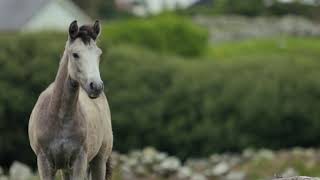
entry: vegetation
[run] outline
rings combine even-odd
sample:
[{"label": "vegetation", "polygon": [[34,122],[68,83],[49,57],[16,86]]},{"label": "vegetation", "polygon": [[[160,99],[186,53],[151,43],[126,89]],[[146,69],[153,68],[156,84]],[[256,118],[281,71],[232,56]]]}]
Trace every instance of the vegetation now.
[{"label": "vegetation", "polygon": [[115,5],[115,1],[113,0],[91,0],[88,4],[88,1],[86,0],[72,0],[76,3],[92,17],[99,18],[114,18],[120,16],[119,12],[116,11]]},{"label": "vegetation", "polygon": [[108,42],[112,45],[123,44],[123,43],[136,45],[156,51],[160,53],[181,55],[187,57],[201,55],[208,47],[208,33],[205,29],[195,25],[188,19],[168,14],[146,19],[133,19],[126,21],[120,21],[107,24],[104,28],[103,42]]},{"label": "vegetation", "polygon": [[[181,157],[204,156],[213,152],[232,151],[240,151],[246,147],[266,147],[275,149],[296,146],[314,146],[319,145],[320,90],[319,71],[320,66],[319,57],[320,39],[296,38],[284,37],[272,39],[228,43],[208,48],[205,38],[207,33],[200,28],[192,25],[184,19],[178,24],[176,17],[155,17],[151,24],[146,20],[131,20],[126,23],[113,23],[110,27],[106,25],[101,39],[99,43],[104,53],[101,68],[102,77],[106,85],[106,91],[112,112],[115,141],[115,149],[124,152],[136,148],[140,149],[148,145],[154,146],[158,149]],[[28,144],[27,130],[28,118],[38,96],[54,79],[67,35],[47,32],[39,34],[16,34],[0,36],[0,162],[9,163],[16,159],[33,165],[35,159]]]}]

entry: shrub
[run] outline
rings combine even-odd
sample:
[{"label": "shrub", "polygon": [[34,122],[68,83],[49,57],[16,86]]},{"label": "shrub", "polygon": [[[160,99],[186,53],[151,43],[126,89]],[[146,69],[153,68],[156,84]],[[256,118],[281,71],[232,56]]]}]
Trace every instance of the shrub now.
[{"label": "shrub", "polygon": [[122,44],[131,44],[141,46],[162,53],[170,53],[185,56],[198,56],[202,54],[206,49],[208,45],[208,34],[206,30],[200,27],[195,25],[187,19],[181,17],[170,15],[164,15],[146,19],[134,19],[127,21],[123,21],[106,24],[104,28],[103,37],[105,42],[109,42],[111,45]]},{"label": "shrub", "polygon": [[318,20],[320,16],[320,7],[319,5],[317,6],[299,3],[300,2],[293,2],[291,3],[275,3],[267,9],[267,13],[271,15],[276,15],[280,16],[285,15],[294,15],[303,16],[314,19],[314,20]]}]

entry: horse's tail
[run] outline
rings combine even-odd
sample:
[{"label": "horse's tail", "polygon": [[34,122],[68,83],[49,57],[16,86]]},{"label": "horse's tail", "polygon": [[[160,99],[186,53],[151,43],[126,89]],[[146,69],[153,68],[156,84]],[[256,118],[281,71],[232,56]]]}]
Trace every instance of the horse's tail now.
[{"label": "horse's tail", "polygon": [[106,180],[111,180],[112,178],[112,163],[111,160],[112,162],[111,156],[112,155],[110,155],[106,163]]}]

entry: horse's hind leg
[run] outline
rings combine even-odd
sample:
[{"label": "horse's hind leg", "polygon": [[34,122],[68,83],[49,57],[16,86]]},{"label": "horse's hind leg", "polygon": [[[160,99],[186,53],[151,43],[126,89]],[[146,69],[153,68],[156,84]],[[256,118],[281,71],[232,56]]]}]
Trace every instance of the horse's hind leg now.
[{"label": "horse's hind leg", "polygon": [[98,156],[95,157],[90,164],[91,173],[92,177],[92,180],[106,180],[106,162],[105,158],[102,157],[98,155]]},{"label": "horse's hind leg", "polygon": [[107,180],[111,180],[112,178],[112,166],[111,162],[112,162],[111,156],[110,156],[107,161],[106,166],[106,173],[105,177],[106,175],[105,179]]}]

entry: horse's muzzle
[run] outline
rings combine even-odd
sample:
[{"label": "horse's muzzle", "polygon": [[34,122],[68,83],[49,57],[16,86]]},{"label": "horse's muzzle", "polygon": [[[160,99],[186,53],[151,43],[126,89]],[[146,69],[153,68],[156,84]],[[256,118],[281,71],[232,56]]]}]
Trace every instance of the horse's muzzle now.
[{"label": "horse's muzzle", "polygon": [[104,85],[102,81],[98,82],[90,82],[88,86],[88,90],[87,92],[89,97],[92,99],[98,98],[100,94],[101,94],[104,89]]}]

